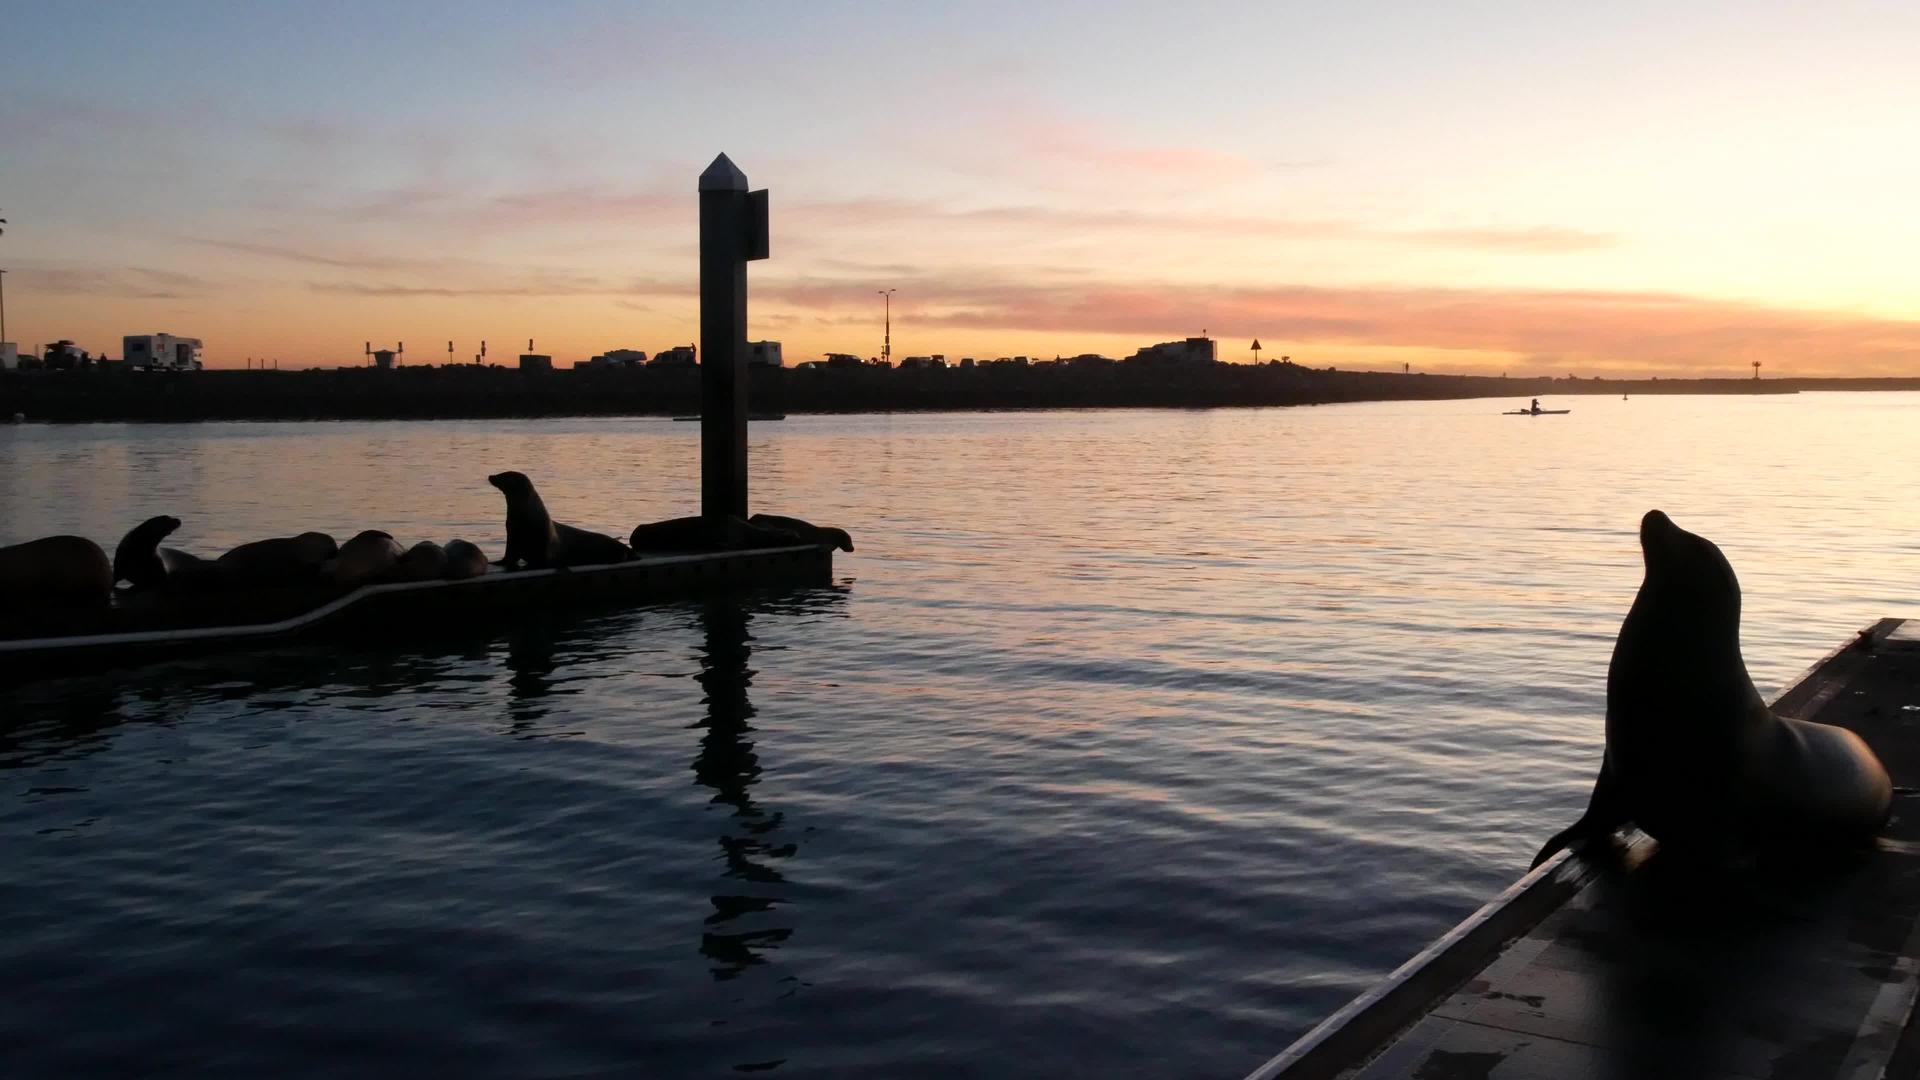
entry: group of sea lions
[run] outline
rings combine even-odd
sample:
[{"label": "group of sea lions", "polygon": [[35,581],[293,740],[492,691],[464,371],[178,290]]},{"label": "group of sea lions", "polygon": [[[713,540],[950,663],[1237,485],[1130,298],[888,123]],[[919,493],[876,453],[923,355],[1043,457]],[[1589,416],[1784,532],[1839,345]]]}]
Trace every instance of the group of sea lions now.
[{"label": "group of sea lions", "polygon": [[[183,524],[177,517],[159,515],[139,524],[122,538],[111,560],[96,542],[76,535],[52,536],[0,549],[0,615],[27,608],[107,608],[122,581],[130,592],[191,593],[310,587],[355,588],[368,584],[466,579],[489,573],[488,559],[477,545],[460,538],[443,545],[426,540],[405,548],[386,530],[364,530],[340,545],[328,533],[308,532],[245,543],[215,558],[204,558],[161,544]],[[504,571],[571,567],[628,561],[638,552],[696,552],[810,544],[854,550],[846,531],[814,525],[801,519],[768,515],[710,523],[696,516],[636,526],[628,542],[554,521],[529,478],[510,470],[487,477],[490,484],[501,491],[506,501],[506,552],[498,566]]]},{"label": "group of sea lions", "polygon": [[117,546],[112,563],[113,578],[137,592],[150,590],[202,592],[330,585],[347,588],[383,582],[461,579],[486,573],[486,556],[471,542],[458,538],[444,546],[428,540],[404,549],[387,531],[366,529],[340,545],[327,533],[310,532],[249,542],[209,560],[159,543],[181,527],[180,519],[164,515],[149,519],[130,531]]},{"label": "group of sea lions", "polygon": [[507,548],[502,564],[507,569],[535,569],[621,562],[643,553],[722,551],[807,544],[854,551],[850,535],[843,529],[815,525],[802,519],[758,513],[746,519],[730,516],[715,522],[696,515],[636,525],[625,544],[615,538],[554,521],[528,476],[512,471],[489,475],[488,482],[503,492],[507,507]]}]

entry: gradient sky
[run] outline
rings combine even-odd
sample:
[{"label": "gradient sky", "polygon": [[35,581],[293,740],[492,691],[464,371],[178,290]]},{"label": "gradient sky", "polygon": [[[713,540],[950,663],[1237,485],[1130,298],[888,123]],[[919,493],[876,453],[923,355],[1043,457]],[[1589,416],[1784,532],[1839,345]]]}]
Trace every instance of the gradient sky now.
[{"label": "gradient sky", "polygon": [[831,351],[880,352],[880,287],[895,287],[895,355],[1125,354],[1141,344],[1209,331],[1226,359],[1245,359],[1249,339],[1308,364],[1536,374],[1742,374],[1758,359],[1767,374],[1920,374],[1920,5],[1902,3],[1052,4],[54,4],[0,0],[0,245],[10,338],[26,345],[64,337],[117,356],[121,334],[166,331],[203,337],[213,365],[277,356],[284,367],[358,362],[362,341],[406,341],[411,360],[469,359],[483,337],[491,359],[509,359],[529,338],[564,362],[617,346],[656,349],[696,338],[696,175],[723,149],[773,198],[773,260],[753,265],[751,335],[785,341],[789,362]]}]

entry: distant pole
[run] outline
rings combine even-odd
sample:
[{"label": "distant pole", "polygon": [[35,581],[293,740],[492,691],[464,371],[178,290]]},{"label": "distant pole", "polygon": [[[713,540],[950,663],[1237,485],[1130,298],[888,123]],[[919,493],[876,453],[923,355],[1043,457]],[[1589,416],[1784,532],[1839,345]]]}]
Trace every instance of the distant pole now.
[{"label": "distant pole", "polygon": [[1755,361],[1751,363],[1755,371],[1754,378],[1757,382],[1760,378],[1760,369],[1762,365],[1760,361]]},{"label": "distant pole", "polygon": [[0,343],[7,340],[5,329],[4,294],[4,275],[8,272],[0,268]]},{"label": "distant pole", "polygon": [[748,516],[747,429],[748,425],[747,324],[747,262],[769,256],[766,191],[749,192],[747,177],[723,154],[718,155],[698,179],[700,269],[701,468],[702,516],[714,524],[727,517]]},{"label": "distant pole", "polygon": [[881,360],[890,362],[890,297],[897,289],[890,288],[877,291],[883,298],[883,347]]},{"label": "distant pole", "polygon": [[1252,341],[1251,349],[1254,355],[1254,363],[1257,367],[1259,363],[1259,353],[1261,349],[1261,344],[1257,338]]},{"label": "distant pole", "polygon": [[450,339],[447,344],[448,362],[449,366],[454,365],[454,342]]}]

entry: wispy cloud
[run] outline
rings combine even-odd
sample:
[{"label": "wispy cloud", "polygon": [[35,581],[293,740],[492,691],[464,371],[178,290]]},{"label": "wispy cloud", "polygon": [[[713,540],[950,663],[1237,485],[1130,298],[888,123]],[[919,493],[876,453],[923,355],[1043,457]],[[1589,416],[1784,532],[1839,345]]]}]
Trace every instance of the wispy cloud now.
[{"label": "wispy cloud", "polygon": [[311,249],[293,244],[195,237],[190,240],[201,245],[242,254],[296,263],[359,271],[421,270],[443,268],[448,265],[448,260],[413,258],[362,252]]},{"label": "wispy cloud", "polygon": [[1592,251],[1616,246],[1621,239],[1615,234],[1552,226],[1447,228],[1386,231],[1380,235],[1436,246],[1498,252],[1553,254]]},{"label": "wispy cloud", "polygon": [[140,269],[107,269],[46,267],[29,264],[23,268],[31,271],[15,286],[55,295],[74,295],[123,300],[175,300],[207,296],[213,287],[206,279],[175,271]]}]

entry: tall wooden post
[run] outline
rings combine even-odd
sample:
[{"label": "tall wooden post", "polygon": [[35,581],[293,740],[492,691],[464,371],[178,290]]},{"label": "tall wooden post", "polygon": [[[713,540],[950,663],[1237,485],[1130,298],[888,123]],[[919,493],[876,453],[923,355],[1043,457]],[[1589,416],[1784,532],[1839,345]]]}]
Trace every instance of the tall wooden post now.
[{"label": "tall wooden post", "polygon": [[747,261],[768,258],[767,191],[749,192],[746,176],[722,153],[699,177],[700,267],[701,468],[702,516],[713,522],[729,516],[746,517],[748,512],[747,426]]}]

